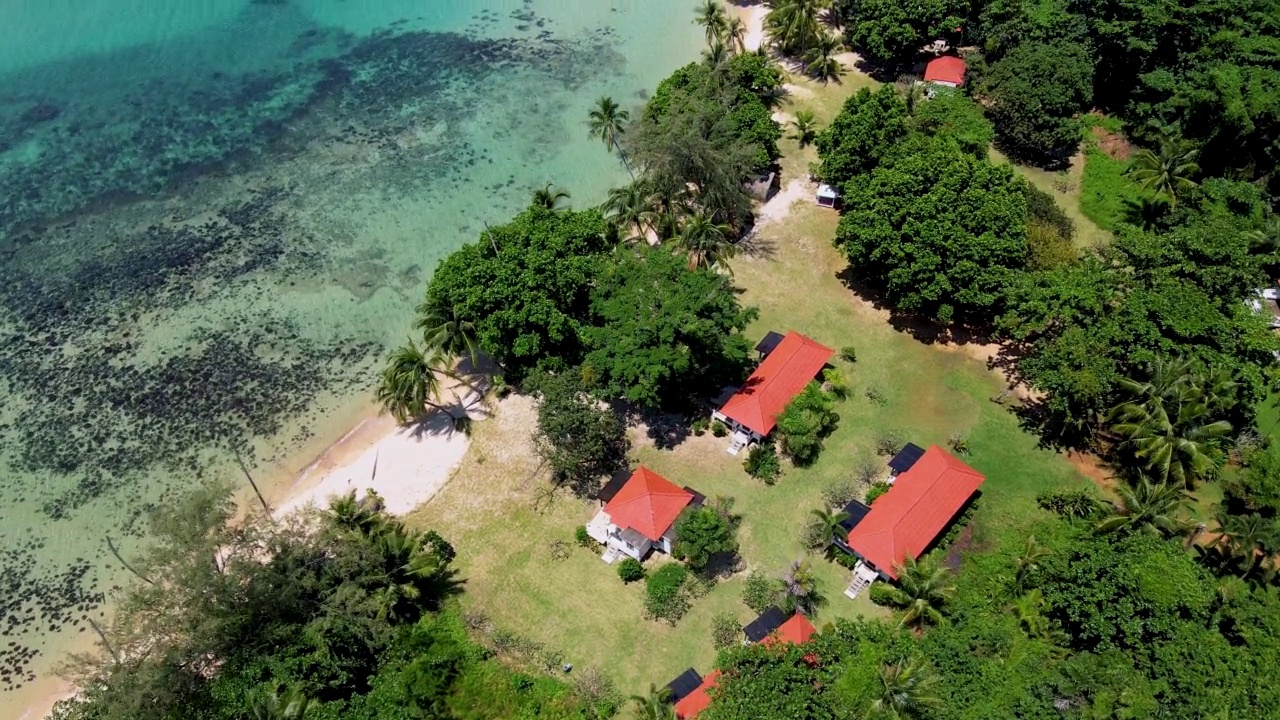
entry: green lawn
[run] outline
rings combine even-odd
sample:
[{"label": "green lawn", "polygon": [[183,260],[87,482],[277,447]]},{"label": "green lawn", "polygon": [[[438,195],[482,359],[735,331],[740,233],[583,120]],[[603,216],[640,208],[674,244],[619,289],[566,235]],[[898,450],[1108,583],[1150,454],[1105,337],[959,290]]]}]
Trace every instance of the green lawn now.
[{"label": "green lawn", "polygon": [[[1052,196],[1070,219],[1074,222],[1076,228],[1075,243],[1080,248],[1099,247],[1111,242],[1111,233],[1097,222],[1095,215],[1086,210],[1084,204],[1084,194],[1088,184],[1085,180],[1087,169],[1087,153],[1080,153],[1073,157],[1068,168],[1061,171],[1050,171],[1028,165],[1012,164],[1015,170],[1036,187]],[[993,162],[1010,162],[999,150],[991,149],[990,155]]]},{"label": "green lawn", "polygon": [[[944,443],[954,432],[968,437],[971,464],[988,476],[966,547],[973,552],[1021,547],[1031,526],[1046,515],[1033,502],[1041,488],[1085,482],[1062,457],[1038,447],[1036,437],[1022,431],[1014,414],[991,400],[1003,387],[1002,379],[979,359],[983,350],[926,343],[892,326],[885,313],[864,300],[840,280],[847,263],[830,244],[838,216],[805,200],[796,204],[788,218],[759,228],[765,255],[739,258],[733,265],[736,283],[744,289],[744,302],[760,307],[760,318],[748,332],[754,338],[769,330],[797,330],[833,347],[855,346],[858,362],[841,366],[852,386],[851,396],[837,407],[842,419],[819,460],[810,468],[790,468],[772,488],[745,475],[740,458],[726,456],[724,438],[692,436],[672,450],[658,450],[638,432],[633,456],[678,484],[688,485],[709,496],[732,496],[743,519],[739,538],[745,566],[776,575],[804,555],[799,536],[826,483],[850,474],[859,456],[870,453],[877,435],[890,429],[919,444]],[[675,627],[643,619],[641,583],[626,587],[594,551],[572,547],[568,559],[553,559],[552,543],[572,540],[574,528],[590,520],[595,504],[563,493],[551,496],[529,439],[535,414],[527,398],[505,399],[494,417],[475,425],[472,449],[450,483],[429,503],[411,515],[410,524],[436,528],[458,548],[457,565],[466,581],[463,608],[484,613],[495,625],[541,642],[580,668],[601,667],[626,694],[644,692],[650,683],[663,684],[691,665],[704,673],[713,666],[710,620],[718,612],[732,612],[745,623],[754,615],[740,602],[741,575],[719,584]],[[841,595],[850,571],[814,556],[826,602],[816,624],[840,617],[886,614],[862,597],[856,603]],[[830,116],[854,82],[815,91],[821,117]],[[799,154],[790,140],[782,185],[803,174],[811,149]],[[884,399],[875,403],[866,396],[871,387]]]}]

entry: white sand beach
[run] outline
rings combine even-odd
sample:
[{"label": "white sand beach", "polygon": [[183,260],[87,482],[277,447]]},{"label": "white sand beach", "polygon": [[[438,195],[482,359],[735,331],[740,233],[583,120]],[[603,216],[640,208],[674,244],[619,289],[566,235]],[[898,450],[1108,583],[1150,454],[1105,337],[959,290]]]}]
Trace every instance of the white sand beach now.
[{"label": "white sand beach", "polygon": [[[454,427],[452,419],[440,412],[433,412],[419,423],[402,427],[387,415],[368,418],[304,469],[273,507],[275,515],[283,515],[310,505],[324,508],[331,497],[344,495],[354,490],[359,497],[371,489],[383,498],[388,512],[398,515],[405,514],[432,498],[449,479],[465,455],[470,444],[468,436]],[[473,421],[486,416],[473,392],[451,408],[456,413],[463,407]]]},{"label": "white sand beach", "polygon": [[747,6],[739,6],[725,0],[730,12],[743,19],[747,29],[745,44],[747,50],[754,51],[760,48],[765,40],[764,21],[769,9],[763,4]]}]

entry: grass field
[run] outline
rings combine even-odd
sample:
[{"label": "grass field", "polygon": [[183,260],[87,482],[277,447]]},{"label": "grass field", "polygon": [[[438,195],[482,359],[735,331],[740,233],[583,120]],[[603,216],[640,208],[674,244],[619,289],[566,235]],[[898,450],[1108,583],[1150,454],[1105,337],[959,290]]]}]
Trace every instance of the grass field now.
[{"label": "grass field", "polygon": [[[1112,234],[1096,222],[1094,217],[1084,211],[1083,200],[1086,185],[1084,178],[1087,171],[1087,155],[1083,152],[1073,157],[1068,168],[1061,171],[1050,171],[1030,166],[1013,164],[1015,170],[1040,190],[1052,196],[1076,226],[1075,243],[1078,248],[1100,247],[1110,242]],[[1007,158],[993,148],[989,153],[993,162],[1010,162]]]},{"label": "grass field", "polygon": [[[830,244],[838,216],[805,200],[796,204],[785,219],[765,224],[758,230],[761,253],[733,262],[736,283],[744,289],[744,302],[760,307],[760,318],[748,332],[753,339],[770,330],[797,330],[833,347],[855,346],[858,361],[841,365],[853,391],[837,408],[842,420],[819,460],[810,468],[789,468],[774,487],[747,477],[738,458],[726,456],[724,438],[692,436],[671,450],[660,450],[636,431],[634,457],[680,485],[688,485],[709,496],[732,496],[743,519],[739,538],[744,565],[777,576],[791,561],[805,557],[799,536],[826,483],[850,474],[859,457],[871,453],[876,436],[889,429],[918,444],[945,444],[950,434],[966,435],[971,453],[967,461],[989,477],[975,511],[969,552],[1022,545],[1029,526],[1044,517],[1033,498],[1044,487],[1085,482],[1061,456],[1039,448],[1035,437],[1021,430],[1014,414],[991,399],[1004,388],[1003,379],[977,358],[984,350],[925,342],[894,326],[887,313],[862,298],[842,280],[847,263]],[[534,639],[560,652],[578,668],[600,667],[627,693],[643,693],[650,683],[664,684],[690,665],[705,673],[714,663],[709,620],[719,612],[732,612],[745,623],[754,616],[741,602],[741,575],[720,583],[674,627],[643,619],[642,584],[624,585],[595,551],[572,547],[573,529],[591,519],[595,504],[563,493],[550,494],[530,440],[535,413],[528,398],[506,398],[492,419],[476,423],[472,448],[454,477],[436,499],[412,513],[411,524],[437,529],[458,547],[457,565],[466,581],[463,607],[486,614],[496,626]],[[818,613],[817,625],[839,617],[885,615],[863,597],[854,603],[841,595],[850,571],[813,556],[827,604]],[[814,110],[825,122],[856,83],[813,89]],[[788,139],[782,184],[804,175],[811,149],[802,152]],[[562,540],[572,546],[567,559],[553,559],[551,545]],[[793,92],[787,112],[806,105],[800,92]],[[873,388],[881,400],[871,401],[866,390]]]}]

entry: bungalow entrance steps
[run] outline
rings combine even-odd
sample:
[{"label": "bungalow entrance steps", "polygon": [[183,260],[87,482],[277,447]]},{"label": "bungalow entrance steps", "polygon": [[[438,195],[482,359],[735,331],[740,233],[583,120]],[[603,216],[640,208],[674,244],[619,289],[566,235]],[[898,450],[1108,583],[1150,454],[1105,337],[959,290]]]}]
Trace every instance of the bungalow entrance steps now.
[{"label": "bungalow entrance steps", "polygon": [[601,559],[607,564],[612,564],[618,557],[622,553],[616,548],[611,546],[606,548],[605,552],[602,554]]},{"label": "bungalow entrance steps", "polygon": [[740,432],[736,432],[732,435],[730,444],[725,452],[731,456],[736,456],[750,442],[750,438],[747,434]]},{"label": "bungalow entrance steps", "polygon": [[845,596],[851,599],[856,599],[859,594],[873,583],[878,578],[878,573],[860,561],[854,569],[852,581],[844,592]]}]

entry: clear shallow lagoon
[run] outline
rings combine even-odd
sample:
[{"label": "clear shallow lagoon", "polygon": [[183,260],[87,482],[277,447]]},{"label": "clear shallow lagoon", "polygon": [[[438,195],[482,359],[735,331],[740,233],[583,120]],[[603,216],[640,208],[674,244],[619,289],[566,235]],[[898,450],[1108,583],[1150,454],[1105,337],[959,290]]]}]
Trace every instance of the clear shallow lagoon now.
[{"label": "clear shallow lagoon", "polygon": [[82,636],[120,569],[106,549],[108,535],[127,553],[141,538],[140,514],[183,487],[215,477],[238,477],[230,450],[237,447],[260,478],[285,478],[367,410],[374,372],[387,346],[404,338],[413,308],[440,257],[525,205],[532,190],[551,180],[572,191],[575,206],[597,203],[626,173],[585,130],[585,114],[596,97],[606,94],[635,109],[660,78],[696,56],[700,43],[690,0],[17,0],[0,8],[0,346],[0,707],[21,707],[59,648]]}]

